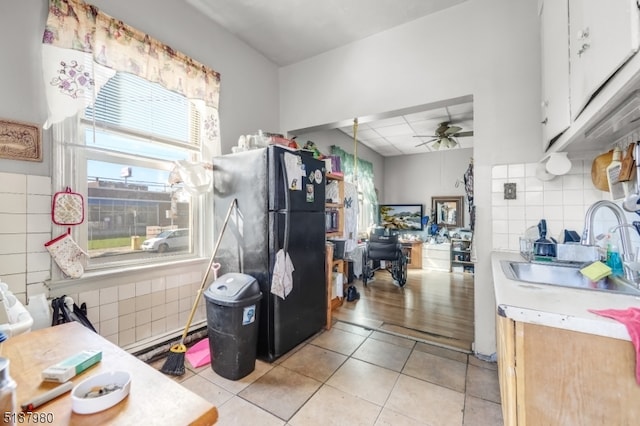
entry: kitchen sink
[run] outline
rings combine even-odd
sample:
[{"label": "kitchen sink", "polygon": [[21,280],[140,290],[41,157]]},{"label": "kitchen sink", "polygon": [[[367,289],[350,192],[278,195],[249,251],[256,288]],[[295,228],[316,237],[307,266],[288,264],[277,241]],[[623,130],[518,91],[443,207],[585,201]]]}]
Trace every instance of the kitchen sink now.
[{"label": "kitchen sink", "polygon": [[504,260],[500,263],[507,278],[518,281],[582,289],[622,293],[640,296],[640,290],[633,284],[622,277],[615,276],[609,276],[596,282],[593,282],[579,272],[582,266],[550,263],[538,263],[518,261],[510,261]]}]

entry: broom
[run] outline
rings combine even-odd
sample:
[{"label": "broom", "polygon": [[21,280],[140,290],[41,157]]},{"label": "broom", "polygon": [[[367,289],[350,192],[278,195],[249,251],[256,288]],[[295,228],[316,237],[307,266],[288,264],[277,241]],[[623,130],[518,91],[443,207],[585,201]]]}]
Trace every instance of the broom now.
[{"label": "broom", "polygon": [[215,268],[217,273],[217,267],[214,267],[214,260],[222,238],[225,229],[229,220],[233,207],[237,205],[237,199],[234,199],[229,207],[210,259],[209,263],[197,294],[180,341],[180,342],[170,348],[170,352],[165,362],[160,371],[166,374],[177,376],[183,375],[185,372],[184,360],[187,349],[184,343],[199,301],[209,276],[210,271]]}]

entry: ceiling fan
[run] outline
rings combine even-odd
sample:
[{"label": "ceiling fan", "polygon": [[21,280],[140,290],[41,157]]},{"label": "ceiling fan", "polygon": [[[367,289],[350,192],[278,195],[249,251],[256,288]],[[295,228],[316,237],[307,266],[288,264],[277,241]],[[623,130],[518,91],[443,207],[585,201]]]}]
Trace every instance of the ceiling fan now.
[{"label": "ceiling fan", "polygon": [[433,139],[420,143],[416,147],[428,144],[432,142],[436,142],[430,147],[436,150],[454,148],[459,144],[455,138],[473,136],[473,131],[462,131],[461,127],[453,125],[449,122],[442,122],[436,130],[434,135],[415,135],[413,136],[422,138],[429,137]]}]

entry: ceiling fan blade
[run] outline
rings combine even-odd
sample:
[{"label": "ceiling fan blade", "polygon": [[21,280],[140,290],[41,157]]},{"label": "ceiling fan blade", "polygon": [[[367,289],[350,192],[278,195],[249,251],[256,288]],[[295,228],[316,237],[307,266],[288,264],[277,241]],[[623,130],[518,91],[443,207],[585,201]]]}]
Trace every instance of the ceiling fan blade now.
[{"label": "ceiling fan blade", "polygon": [[473,131],[465,131],[463,132],[459,132],[452,135],[450,136],[459,137],[466,137],[473,136]]},{"label": "ceiling fan blade", "polygon": [[421,138],[425,137],[436,138],[439,136],[435,135],[413,135],[413,137],[417,137]]},{"label": "ceiling fan blade", "polygon": [[431,139],[431,140],[423,142],[422,142],[419,144],[414,147],[417,147],[428,144],[429,143],[438,140],[436,139]]},{"label": "ceiling fan blade", "polygon": [[462,130],[462,128],[458,126],[449,126],[444,132],[445,135],[449,135],[454,134]]}]

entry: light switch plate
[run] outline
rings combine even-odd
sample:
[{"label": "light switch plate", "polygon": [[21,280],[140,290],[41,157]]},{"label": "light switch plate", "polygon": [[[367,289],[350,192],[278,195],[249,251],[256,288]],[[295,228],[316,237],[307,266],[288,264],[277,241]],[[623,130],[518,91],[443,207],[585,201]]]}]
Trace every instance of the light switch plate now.
[{"label": "light switch plate", "polygon": [[504,186],[504,199],[508,200],[512,200],[516,199],[516,183],[505,183]]}]

